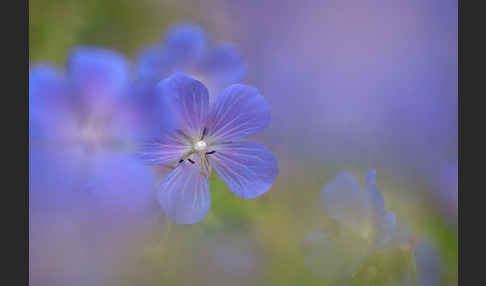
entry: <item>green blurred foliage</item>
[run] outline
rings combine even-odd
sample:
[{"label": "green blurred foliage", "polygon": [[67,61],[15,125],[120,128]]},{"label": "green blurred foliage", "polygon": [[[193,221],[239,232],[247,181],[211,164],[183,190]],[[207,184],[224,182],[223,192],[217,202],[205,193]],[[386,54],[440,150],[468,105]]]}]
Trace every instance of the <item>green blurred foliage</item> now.
[{"label": "green blurred foliage", "polygon": [[118,50],[127,55],[133,57],[139,49],[148,44],[160,41],[165,28],[172,23],[189,19],[198,23],[202,20],[194,14],[195,11],[175,0],[160,1],[156,0],[71,0],[30,0],[29,5],[29,56],[31,62],[42,61],[50,61],[62,65],[65,61],[66,56],[74,45],[99,45]]},{"label": "green blurred foliage", "polygon": [[405,245],[396,247],[379,249],[368,258],[359,268],[357,272],[353,275],[351,285],[354,286],[376,286],[399,285],[417,286],[418,285],[416,268],[411,249]]}]

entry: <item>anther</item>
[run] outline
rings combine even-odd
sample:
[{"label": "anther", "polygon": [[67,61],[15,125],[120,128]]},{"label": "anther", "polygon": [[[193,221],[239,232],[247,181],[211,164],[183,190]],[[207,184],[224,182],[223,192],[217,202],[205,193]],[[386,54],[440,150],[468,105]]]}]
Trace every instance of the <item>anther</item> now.
[{"label": "anther", "polygon": [[178,163],[182,163],[184,160],[184,159],[182,159],[178,161],[180,162]]},{"label": "anther", "polygon": [[189,158],[187,159],[190,163],[195,164],[195,162]]},{"label": "anther", "polygon": [[214,149],[213,151],[207,152],[204,153],[207,155],[208,155],[216,153],[216,152]]},{"label": "anther", "polygon": [[207,133],[207,129],[208,128],[204,127],[202,133],[201,140],[203,140]]}]

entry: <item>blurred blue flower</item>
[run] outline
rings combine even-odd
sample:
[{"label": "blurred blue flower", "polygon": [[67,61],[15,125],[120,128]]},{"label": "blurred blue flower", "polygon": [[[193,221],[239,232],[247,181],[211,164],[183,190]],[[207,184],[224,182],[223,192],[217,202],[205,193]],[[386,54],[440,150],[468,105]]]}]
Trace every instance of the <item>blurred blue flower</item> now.
[{"label": "blurred blue flower", "polygon": [[261,144],[250,142],[235,142],[235,141],[257,133],[267,127],[270,121],[270,109],[268,104],[255,88],[239,84],[231,85],[210,106],[208,91],[202,83],[188,76],[181,74],[176,74],[159,83],[158,91],[172,109],[172,113],[178,124],[178,129],[169,133],[157,142],[146,144],[141,153],[141,158],[150,164],[157,165],[178,162],[176,166],[162,181],[159,188],[159,201],[169,218],[181,224],[189,224],[201,221],[210,209],[209,177],[212,167],[235,194],[243,198],[254,198],[267,191],[271,186],[278,173],[277,162],[270,150]]},{"label": "blurred blue flower", "polygon": [[231,84],[236,83],[242,80],[246,73],[246,67],[238,50],[234,44],[228,43],[222,43],[210,49],[206,45],[207,40],[205,32],[199,26],[183,23],[185,24],[177,24],[169,28],[165,35],[164,42],[159,44],[148,47],[141,51],[138,57],[136,73],[137,79],[145,84],[148,82],[154,84],[176,72],[181,72],[190,75],[204,83],[210,91],[210,95],[219,93],[221,89]]},{"label": "blurred blue flower", "polygon": [[341,226],[355,233],[364,239],[372,241],[379,244],[383,244],[390,240],[396,225],[396,218],[394,212],[384,210],[384,197],[376,186],[376,170],[370,170],[366,177],[366,188],[361,190],[359,184],[351,174],[346,172],[339,173],[333,180],[322,188],[321,196],[322,202],[329,216],[334,219]]},{"label": "blurred blue flower", "polygon": [[48,144],[56,144],[56,147],[80,147],[86,151],[92,151],[101,148],[116,148],[126,143],[125,141],[136,133],[137,124],[141,125],[127,103],[128,98],[127,89],[129,85],[129,62],[120,54],[114,51],[100,48],[88,47],[79,47],[73,50],[68,60],[66,72],[62,74],[56,67],[46,64],[34,65],[30,71],[29,78],[29,105],[31,145]]},{"label": "blurred blue flower", "polygon": [[[125,203],[133,205],[139,197],[146,199],[151,189],[151,175],[138,161],[129,158],[131,142],[142,122],[137,121],[136,113],[130,108],[128,90],[129,82],[129,62],[124,56],[113,50],[91,47],[78,47],[73,50],[69,57],[66,70],[64,74],[55,67],[48,64],[33,65],[29,75],[29,112],[31,187],[32,206],[46,204],[52,207],[53,202],[60,206],[68,200],[81,201],[73,198],[76,191],[86,198],[89,190],[103,189],[98,193],[106,196],[111,193],[111,198],[105,201],[122,201],[130,197]],[[139,182],[135,188],[123,178],[117,177],[126,172],[133,174],[127,179]],[[100,187],[101,182],[105,182],[110,177],[110,182]],[[52,198],[64,198],[57,201]]]},{"label": "blurred blue flower", "polygon": [[[370,170],[366,177],[366,187],[363,191],[354,177],[348,172],[339,172],[332,181],[322,187],[321,200],[328,215],[335,223],[335,229],[330,226],[326,231],[315,231],[307,234],[304,240],[306,261],[306,267],[319,275],[327,277],[351,277],[352,273],[371,255],[378,249],[388,246],[392,243],[396,228],[396,218],[393,212],[385,210],[383,197],[376,185],[376,170]],[[325,253],[325,257],[321,256]]]},{"label": "blurred blue flower", "polygon": [[[65,73],[50,64],[37,64],[31,68],[29,76],[29,213],[31,222],[29,243],[33,248],[29,269],[31,276],[47,285],[65,284],[69,281],[89,281],[99,279],[107,257],[112,256],[117,246],[133,238],[134,234],[149,227],[150,217],[156,214],[156,202],[152,175],[146,167],[130,155],[131,141],[137,133],[142,122],[138,120],[136,110],[131,109],[128,91],[129,82],[129,62],[119,53],[111,50],[91,47],[80,47],[73,50],[68,60]],[[63,276],[46,276],[45,266],[58,268]],[[65,263],[72,260],[77,263]]]}]

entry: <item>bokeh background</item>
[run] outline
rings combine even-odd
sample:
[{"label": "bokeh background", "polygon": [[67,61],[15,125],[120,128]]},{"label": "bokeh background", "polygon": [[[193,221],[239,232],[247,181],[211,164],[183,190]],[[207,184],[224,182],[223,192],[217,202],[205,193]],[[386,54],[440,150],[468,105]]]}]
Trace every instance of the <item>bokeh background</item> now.
[{"label": "bokeh background", "polygon": [[[178,225],[168,220],[156,202],[156,181],[141,195],[148,198],[143,211],[126,207],[136,203],[131,194],[108,206],[102,203],[93,206],[92,192],[78,192],[68,200],[86,202],[65,207],[52,207],[51,192],[30,194],[30,285],[227,285],[332,285],[330,280],[306,266],[305,236],[325,225],[326,215],[320,200],[321,187],[329,182],[340,171],[351,171],[363,184],[366,171],[377,169],[377,185],[384,195],[386,207],[396,213],[398,222],[420,241],[426,241],[434,251],[427,256],[421,285],[457,285],[458,269],[458,130],[457,123],[458,79],[457,0],[394,0],[264,1],[86,0],[31,0],[29,4],[29,63],[50,62],[64,68],[69,51],[76,45],[92,45],[115,49],[134,61],[139,51],[148,45],[160,42],[166,29],[175,23],[188,22],[200,25],[210,37],[210,44],[222,41],[234,43],[239,47],[248,69],[243,83],[257,87],[270,104],[272,111],[271,126],[253,139],[268,146],[274,153],[279,163],[280,173],[270,191],[255,199],[247,200],[236,197],[216,175],[211,180],[212,209],[204,220],[196,225]],[[50,166],[65,170],[83,161],[63,162],[60,152],[30,153],[30,184],[54,178],[46,184],[36,188],[63,190],[82,183],[69,180],[70,184],[59,186],[57,179],[59,173],[49,171]],[[118,162],[107,166],[101,163],[88,167],[95,174],[112,172],[117,179],[123,172],[125,192],[139,192],[140,169],[116,169]],[[112,184],[106,184],[107,193],[117,193]],[[322,252],[322,262],[331,259]]]}]

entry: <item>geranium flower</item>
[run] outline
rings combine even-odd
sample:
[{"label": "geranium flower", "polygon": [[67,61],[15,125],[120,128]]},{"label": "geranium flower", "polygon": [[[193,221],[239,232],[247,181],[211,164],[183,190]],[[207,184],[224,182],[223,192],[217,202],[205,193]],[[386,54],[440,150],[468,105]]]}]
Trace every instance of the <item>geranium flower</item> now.
[{"label": "geranium flower", "polygon": [[331,182],[323,187],[321,194],[321,198],[325,209],[330,217],[336,220],[338,224],[366,240],[373,241],[377,243],[383,243],[391,239],[391,234],[396,224],[396,218],[393,212],[384,210],[384,197],[376,186],[376,170],[370,170],[366,177],[366,188],[361,190],[359,184],[351,174],[346,172],[339,173]]},{"label": "geranium flower", "polygon": [[36,216],[39,210],[47,210],[59,212],[71,211],[76,206],[86,208],[99,205],[103,216],[108,216],[109,212],[117,213],[116,217],[126,225],[129,218],[149,213],[148,207],[153,201],[153,175],[138,161],[130,156],[131,139],[137,132],[137,123],[128,103],[127,87],[130,83],[129,78],[129,61],[121,54],[112,50],[95,47],[77,47],[70,53],[65,72],[48,63],[36,64],[31,68],[29,76],[29,135],[30,209]]},{"label": "geranium flower", "polygon": [[237,142],[237,140],[257,133],[267,127],[270,121],[270,107],[256,88],[239,84],[233,85],[224,90],[210,107],[208,89],[200,82],[186,75],[176,74],[159,83],[158,90],[160,95],[172,109],[172,113],[178,122],[178,129],[169,133],[160,140],[146,145],[141,153],[141,157],[147,162],[155,165],[176,162],[176,166],[161,182],[158,195],[159,201],[168,217],[178,223],[189,224],[201,221],[206,215],[210,208],[209,176],[213,168],[236,196],[244,198],[254,198],[269,190],[278,173],[277,162],[270,150],[261,144],[250,142]]},{"label": "geranium flower", "polygon": [[[323,276],[342,275],[348,278],[371,253],[391,243],[396,227],[396,218],[393,212],[385,210],[383,197],[376,185],[376,170],[370,170],[366,177],[367,184],[365,189],[361,190],[359,185],[355,178],[349,172],[341,172],[330,182],[322,187],[321,198],[322,203],[328,215],[335,224],[336,229],[333,230],[310,232],[305,239],[306,263],[308,268]],[[327,259],[321,258],[324,252]]]},{"label": "geranium flower", "polygon": [[[114,50],[92,47],[77,47],[70,53],[65,70],[60,70],[50,64],[34,64],[29,73],[29,201],[31,260],[29,273],[44,285],[68,284],[80,277],[90,277],[88,284],[99,284],[100,273],[105,272],[105,258],[117,252],[117,245],[122,245],[136,234],[143,232],[148,228],[150,219],[154,213],[152,208],[155,198],[153,186],[153,176],[145,166],[131,156],[129,141],[138,131],[131,107],[128,103],[129,63],[124,56]],[[56,273],[46,272],[50,268],[57,269]],[[75,261],[74,265],[65,261]]]},{"label": "geranium flower", "polygon": [[118,144],[129,137],[135,130],[131,129],[130,118],[126,101],[128,97],[127,90],[129,83],[129,62],[124,56],[115,51],[101,48],[89,47],[80,47],[73,49],[68,59],[66,71],[62,72],[50,64],[37,64],[32,67],[29,77],[29,92],[30,140],[32,145],[46,145],[71,149],[79,147],[85,151],[91,151],[105,149],[112,149]]}]

